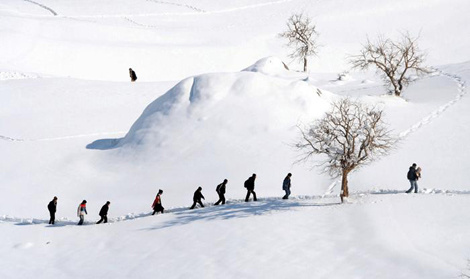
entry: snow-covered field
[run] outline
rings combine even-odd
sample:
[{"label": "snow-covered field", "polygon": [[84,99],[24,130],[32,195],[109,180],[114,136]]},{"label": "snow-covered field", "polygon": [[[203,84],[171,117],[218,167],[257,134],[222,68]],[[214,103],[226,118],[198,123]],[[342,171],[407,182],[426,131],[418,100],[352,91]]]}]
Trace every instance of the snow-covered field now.
[{"label": "snow-covered field", "polygon": [[[0,2],[0,170],[0,230],[0,278],[48,278],[137,278],[151,276],[174,278],[453,278],[470,273],[470,233],[469,216],[470,187],[467,177],[470,129],[468,123],[470,100],[467,87],[470,80],[470,38],[468,34],[470,1],[363,1],[240,0],[231,2],[210,0],[135,1],[47,0],[4,0]],[[308,123],[328,110],[331,101],[346,95],[383,107],[390,127],[401,141],[391,154],[352,174],[349,180],[352,197],[346,204],[339,204],[339,182],[307,164],[292,164],[299,157],[292,145],[298,138],[297,124]],[[368,35],[397,36],[403,29],[420,35],[420,47],[428,52],[427,63],[437,70],[413,83],[400,98],[386,95],[380,79],[371,72],[350,72],[346,80],[336,81],[338,73],[348,70],[346,55],[356,53]],[[306,11],[317,25],[321,47],[319,57],[311,58],[309,74],[299,73],[301,65],[287,57],[288,50],[277,34],[284,31],[286,18],[297,11]],[[202,185],[207,205],[216,202],[215,186],[227,177],[227,205],[188,211],[195,188]],[[413,161],[423,168],[419,194],[403,194],[409,185],[405,175]],[[259,202],[244,203],[243,181],[256,172]],[[165,215],[150,216],[150,206],[159,188],[164,189],[163,204],[169,211]],[[282,179],[292,171],[293,199],[280,200]],[[49,227],[46,204],[58,195],[57,225]],[[109,225],[95,225],[100,208],[107,200],[111,201]],[[76,208],[81,200],[88,200],[86,226],[77,226]],[[129,83],[128,67],[137,71],[137,83]],[[288,64],[291,70],[284,69],[282,62]]]}]

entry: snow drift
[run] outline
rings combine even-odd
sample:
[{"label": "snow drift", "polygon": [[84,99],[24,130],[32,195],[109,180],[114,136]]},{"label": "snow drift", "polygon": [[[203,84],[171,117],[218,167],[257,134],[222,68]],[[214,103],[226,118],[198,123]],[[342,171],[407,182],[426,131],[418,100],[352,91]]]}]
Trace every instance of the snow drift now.
[{"label": "snow drift", "polygon": [[[190,149],[199,148],[213,148],[246,150],[248,152],[254,152],[266,146],[292,141],[296,124],[302,121],[309,121],[321,115],[329,106],[329,102],[333,95],[327,92],[321,92],[315,87],[297,78],[295,73],[290,74],[280,59],[273,57],[269,57],[260,60],[241,72],[206,74],[188,78],[180,82],[165,94],[151,103],[137,120],[123,139],[110,142],[110,147],[125,147],[143,150],[147,153],[150,148],[162,152],[170,148],[174,155],[174,148],[185,146]],[[271,143],[265,142],[265,138],[271,139]],[[91,144],[90,149],[98,145]],[[270,137],[265,137],[264,134],[270,134]],[[263,139],[260,143],[257,138]]]}]

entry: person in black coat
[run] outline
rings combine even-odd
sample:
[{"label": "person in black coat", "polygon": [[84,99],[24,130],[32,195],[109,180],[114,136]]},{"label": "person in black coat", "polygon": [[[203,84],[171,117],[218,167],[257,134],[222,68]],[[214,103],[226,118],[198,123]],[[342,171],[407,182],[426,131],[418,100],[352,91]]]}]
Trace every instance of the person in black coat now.
[{"label": "person in black coat", "polygon": [[105,205],[103,205],[99,213],[99,214],[101,218],[96,224],[99,224],[104,221],[104,223],[107,223],[107,216],[109,208],[110,203],[108,200]]},{"label": "person in black coat", "polygon": [[257,201],[256,193],[254,192],[256,175],[257,174],[253,174],[252,176],[245,181],[244,186],[247,190],[247,194],[246,197],[245,202],[248,202],[249,200],[250,194],[253,194],[253,200],[256,201]]},{"label": "person in black coat", "polygon": [[215,205],[219,205],[220,203],[225,204],[226,198],[225,200],[226,185],[228,181],[227,179],[224,179],[223,183],[219,184],[216,188],[216,191],[219,196],[219,200],[215,203]]},{"label": "person in black coat", "polygon": [[193,200],[193,204],[190,209],[194,209],[197,203],[202,207],[204,207],[203,203],[202,203],[201,199],[205,199],[202,193],[202,187],[198,187],[198,188],[194,193]]},{"label": "person in black coat", "polygon": [[48,204],[48,208],[50,215],[50,219],[49,224],[55,224],[55,215],[57,207],[57,202],[58,198],[55,196],[52,201]]},{"label": "person in black coat", "polygon": [[410,189],[405,192],[408,193],[409,193],[413,191],[414,189],[414,193],[417,193],[418,189],[417,180],[419,179],[420,175],[421,174],[418,174],[416,167],[418,166],[414,163],[413,163],[409,170],[407,174],[407,177],[410,182],[411,187],[410,188]]},{"label": "person in black coat", "polygon": [[131,80],[131,82],[135,82],[137,79],[137,77],[135,71],[132,70],[132,68],[129,68],[129,73]]}]

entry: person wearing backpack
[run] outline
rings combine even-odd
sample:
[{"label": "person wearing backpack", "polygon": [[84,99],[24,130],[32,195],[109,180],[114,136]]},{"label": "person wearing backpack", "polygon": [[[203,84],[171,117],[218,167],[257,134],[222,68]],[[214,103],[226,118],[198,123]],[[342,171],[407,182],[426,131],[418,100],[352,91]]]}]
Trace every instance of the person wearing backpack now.
[{"label": "person wearing backpack", "polygon": [[219,205],[221,202],[223,206],[224,205],[226,200],[225,198],[226,186],[226,185],[228,181],[227,179],[224,179],[224,181],[216,187],[216,191],[219,196],[219,200],[213,205]]},{"label": "person wearing backpack", "polygon": [[283,197],[282,199],[288,199],[288,198],[291,193],[290,189],[291,187],[291,178],[292,174],[290,173],[288,173],[283,182],[283,186],[282,187],[283,189],[286,193]]},{"label": "person wearing backpack", "polygon": [[55,196],[52,201],[48,204],[48,208],[50,215],[50,219],[49,224],[55,224],[55,215],[57,207],[57,202],[58,198]]},{"label": "person wearing backpack", "polygon": [[87,201],[85,200],[83,200],[80,204],[77,210],[77,214],[80,219],[78,225],[82,225],[84,221],[84,218],[87,213],[86,206]]},{"label": "person wearing backpack", "polygon": [[99,213],[99,216],[102,218],[95,224],[99,224],[104,221],[104,223],[107,223],[107,216],[109,208],[110,203],[108,200],[105,205],[103,205]]},{"label": "person wearing backpack", "polygon": [[247,190],[247,194],[246,197],[245,202],[248,202],[249,200],[250,194],[253,194],[253,200],[256,201],[257,201],[256,193],[254,192],[256,175],[257,174],[253,174],[252,176],[245,181],[244,186]]},{"label": "person wearing backpack", "polygon": [[163,214],[164,212],[164,207],[162,205],[161,200],[161,196],[163,192],[163,190],[159,189],[158,193],[152,205],[153,211],[152,215],[155,215],[155,213],[159,212]]},{"label": "person wearing backpack", "polygon": [[[417,193],[418,191],[418,186],[417,181],[420,177],[421,176],[420,172],[418,173],[416,168],[417,166],[414,162],[407,173],[407,178],[410,182],[411,187],[410,188],[410,189],[405,192],[407,193],[411,193],[414,189],[414,193]],[[418,169],[421,170],[421,168]]]},{"label": "person wearing backpack", "polygon": [[201,207],[205,207],[204,206],[202,202],[201,199],[205,199],[202,193],[202,187],[198,187],[198,189],[194,192],[193,199],[193,205],[189,208],[193,210],[198,202]]}]

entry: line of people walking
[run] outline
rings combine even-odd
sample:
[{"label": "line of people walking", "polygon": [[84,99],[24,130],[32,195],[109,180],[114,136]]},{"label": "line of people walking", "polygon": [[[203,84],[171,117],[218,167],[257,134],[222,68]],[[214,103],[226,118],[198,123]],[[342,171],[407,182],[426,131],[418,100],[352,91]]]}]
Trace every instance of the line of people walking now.
[{"label": "line of people walking", "polygon": [[[421,178],[421,168],[414,163],[409,169],[407,174],[407,178],[410,182],[411,188],[405,192],[410,194],[413,190],[416,194],[418,191],[417,179]],[[256,174],[252,174],[244,183],[247,193],[245,198],[245,202],[249,201],[252,194],[253,197],[253,201],[257,201],[256,191],[254,191],[255,187]],[[219,198],[215,204],[217,206],[221,204],[224,205],[226,202],[225,194],[228,180],[224,178],[223,182],[217,185],[215,190]],[[162,198],[163,190],[160,188],[151,207],[153,210],[152,216],[157,213],[164,214],[164,208],[162,205]],[[193,194],[193,203],[190,208],[192,211],[198,204],[201,208],[205,207],[202,201],[206,199],[202,193],[202,188],[200,185]],[[57,208],[57,204],[58,198],[55,196],[52,201],[49,201],[48,208],[50,216],[49,224],[55,224],[55,216]],[[79,217],[79,221],[78,225],[83,225],[85,217],[88,213],[86,207],[87,201],[83,200],[79,205],[77,211],[77,216]],[[291,180],[292,174],[288,173],[284,179],[282,185],[282,189],[286,192],[282,199],[288,199],[291,193]],[[100,219],[96,224],[105,223],[108,221],[107,217],[110,204],[108,200],[102,207],[99,213]]]}]

